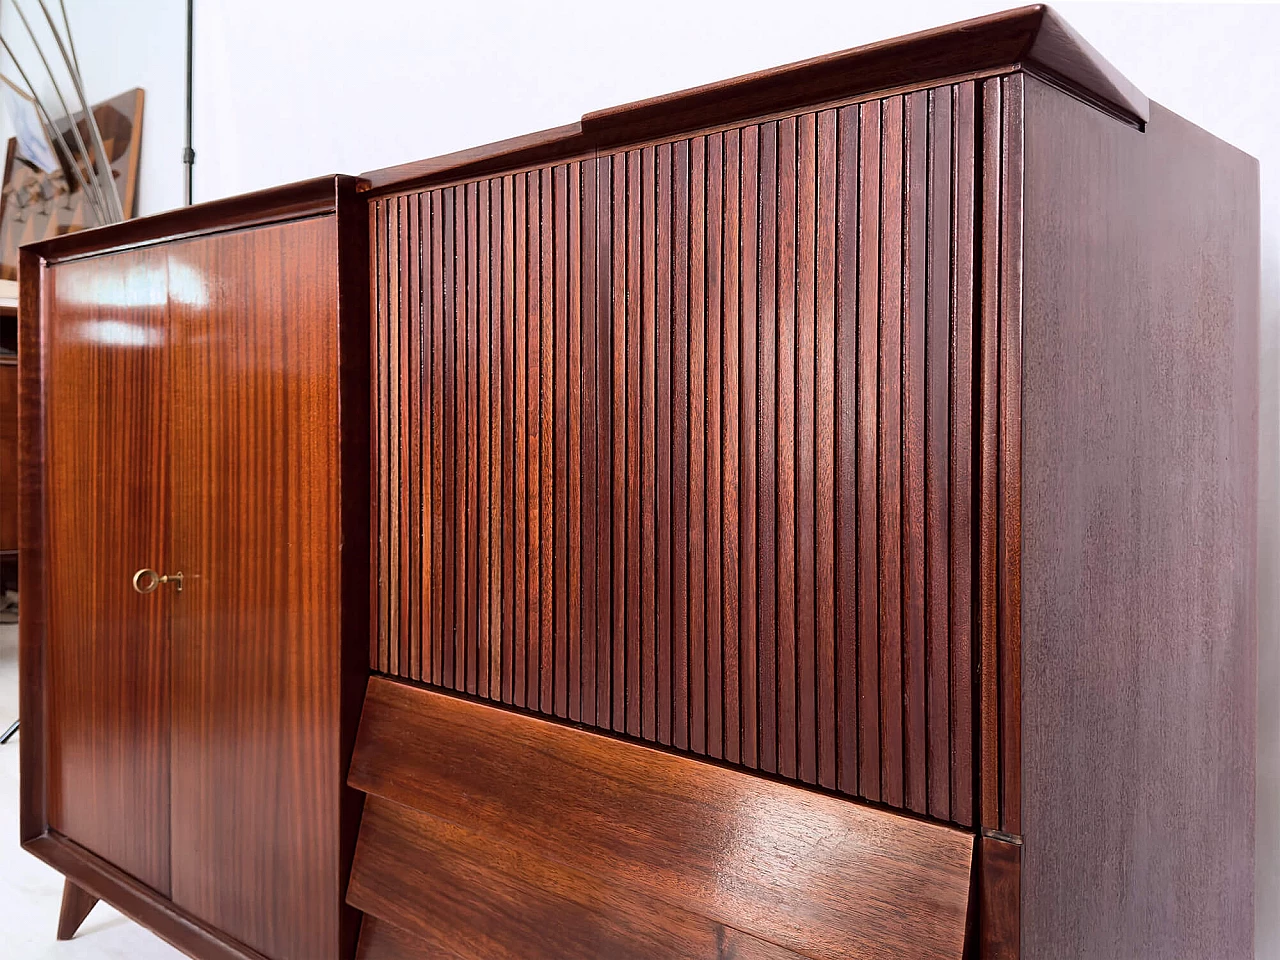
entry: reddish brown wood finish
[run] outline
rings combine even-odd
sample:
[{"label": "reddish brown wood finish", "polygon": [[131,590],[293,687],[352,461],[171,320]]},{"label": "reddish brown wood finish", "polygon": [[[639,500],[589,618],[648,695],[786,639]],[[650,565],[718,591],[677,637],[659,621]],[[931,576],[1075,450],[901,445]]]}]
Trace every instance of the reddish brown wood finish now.
[{"label": "reddish brown wood finish", "polygon": [[1257,486],[1259,210],[1258,162],[1156,105],[1145,135],[1115,124],[1030,77],[1025,82],[1025,151],[1021,447],[1022,935],[1023,955],[1252,957],[1257,624]]},{"label": "reddish brown wood finish", "polygon": [[48,646],[46,678],[48,825],[165,895],[170,891],[170,643],[164,593],[144,597],[133,590],[131,576],[143,567],[174,573],[169,565],[170,467],[168,452],[172,354],[167,348],[167,254],[152,248],[45,268],[39,319],[43,357],[50,373],[44,387],[43,423],[48,450],[41,486],[49,504],[46,550],[57,559],[57,574],[47,579]]},{"label": "reddish brown wood finish", "polygon": [[[494,179],[372,201],[377,398],[376,669],[965,824],[972,823],[971,653],[968,632],[971,426],[975,84],[963,83]],[[489,437],[494,398],[515,416],[507,448]],[[513,541],[514,561],[498,565],[489,530],[498,515]],[[421,592],[445,597],[441,621],[402,586],[427,570]],[[417,343],[444,353],[441,378],[416,356]],[[491,620],[509,603],[512,651]],[[511,357],[490,347],[495,333],[515,339]],[[443,473],[445,498],[426,493]],[[440,290],[429,297],[403,297],[403,290]]]},{"label": "reddish brown wood finish", "polygon": [[110,904],[189,956],[205,960],[267,960],[262,955],[231,939],[175,908],[171,901],[59,834],[49,832],[25,843],[24,848],[59,871],[89,894]]},{"label": "reddish brown wood finish", "polygon": [[1019,844],[983,835],[979,839],[975,869],[977,873],[977,901],[976,905],[978,946],[976,956],[984,960],[1017,960],[1022,955],[1020,932],[1021,897],[1020,885],[1022,848]]},{"label": "reddish brown wood finish", "polygon": [[1020,680],[1021,474],[1022,210],[1023,76],[1017,75],[984,81],[981,85],[982,160],[980,322],[977,349],[979,416],[975,437],[978,489],[976,607],[978,674],[979,821],[984,829],[1015,835],[1020,834],[1021,791],[1020,738]]},{"label": "reddish brown wood finish", "polygon": [[0,552],[17,551],[18,541],[18,372],[16,363],[0,360]]},{"label": "reddish brown wood finish", "polygon": [[[363,304],[368,255],[361,223],[352,221],[354,183],[330,180],[97,231],[24,248],[21,348],[22,484],[23,838],[29,848],[91,893],[114,904],[197,957],[346,957],[354,950],[359,917],[342,903],[344,879],[354,848],[361,795],[342,786],[364,685],[368,529],[367,324],[349,322],[355,297]],[[170,585],[143,597],[129,585],[134,569],[184,573],[182,594]],[[44,574],[46,558],[57,550],[57,576]]]},{"label": "reddish brown wood finish", "polygon": [[974,838],[963,832],[867,807],[387,680],[372,680],[351,772],[351,784],[369,794],[348,898],[384,922],[466,957],[841,957],[959,957],[963,945]]},{"label": "reddish brown wood finish", "polygon": [[58,923],[57,939],[65,941],[73,938],[76,932],[99,899],[88,893],[68,878],[64,883],[64,887]]},{"label": "reddish brown wood finish", "polygon": [[460,955],[452,949],[452,944],[447,943],[440,937],[423,936],[419,931],[411,932],[371,915],[365,917],[362,922],[356,960],[460,960]]},{"label": "reddish brown wood finish", "polygon": [[[337,238],[332,216],[187,241],[167,246],[171,293],[168,327],[172,422],[167,442],[173,480],[172,539],[166,563],[185,574],[183,593],[165,598],[173,643],[168,747],[175,758],[171,778],[172,898],[179,907],[270,957],[304,959],[335,955],[342,892],[334,861],[339,832],[339,713],[342,628],[338,393]],[[197,277],[204,295],[176,287],[183,276]],[[140,601],[160,605],[160,594]]]}]

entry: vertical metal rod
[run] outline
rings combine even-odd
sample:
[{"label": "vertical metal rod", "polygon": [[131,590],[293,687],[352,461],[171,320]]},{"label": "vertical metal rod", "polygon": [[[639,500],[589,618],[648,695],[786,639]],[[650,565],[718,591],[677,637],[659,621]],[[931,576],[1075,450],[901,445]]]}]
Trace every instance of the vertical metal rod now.
[{"label": "vertical metal rod", "polygon": [[[101,176],[104,184],[103,190],[116,220],[121,221],[125,219],[123,208],[109,159],[106,154],[100,131],[84,90],[78,68],[63,42],[53,18],[44,0],[38,0],[72,81],[73,87],[80,103],[90,135],[91,142],[101,158],[102,166]],[[91,152],[89,161],[93,163]]]},{"label": "vertical metal rod", "polygon": [[42,122],[48,132],[62,147],[70,164],[74,175],[84,192],[85,199],[94,213],[99,225],[108,224],[110,220],[85,178],[75,154],[39,97],[27,74],[4,38],[0,34],[0,44],[13,62],[22,79],[27,86]]},{"label": "vertical metal rod", "polygon": [[195,160],[195,152],[193,148],[193,22],[194,0],[188,0],[187,5],[186,88],[185,121],[185,142],[183,154],[184,174],[184,204],[190,206],[193,202],[193,168]]},{"label": "vertical metal rod", "polygon": [[88,167],[88,181],[104,211],[108,214],[108,222],[111,222],[113,209],[107,202],[106,197],[97,178],[96,169],[92,157],[81,136],[78,125],[57,83],[55,75],[38,41],[30,24],[17,0],[13,0],[13,7],[18,14],[47,73],[52,87],[70,126],[70,131],[74,138]]}]

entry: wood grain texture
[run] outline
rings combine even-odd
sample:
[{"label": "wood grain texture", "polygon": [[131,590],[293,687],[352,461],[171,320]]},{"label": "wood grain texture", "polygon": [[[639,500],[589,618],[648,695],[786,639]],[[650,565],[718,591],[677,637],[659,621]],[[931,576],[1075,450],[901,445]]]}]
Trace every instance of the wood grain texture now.
[{"label": "wood grain texture", "polygon": [[421,936],[440,940],[467,957],[727,956],[782,957],[960,956],[967,910],[973,838],[964,833],[595,735],[375,677],[370,687],[351,776],[352,785],[370,794],[348,899],[368,913]]},{"label": "wood grain texture", "polygon": [[975,868],[977,875],[977,904],[973,905],[977,918],[978,956],[985,960],[1017,960],[1022,956],[1020,928],[1021,906],[1020,888],[1022,847],[1018,844],[987,836],[978,838],[978,850]]},{"label": "wood grain texture", "polygon": [[424,936],[418,931],[412,932],[374,916],[365,916],[361,925],[359,945],[355,955],[356,960],[460,960],[460,955],[441,937]]},{"label": "wood grain texture", "polygon": [[1023,956],[1072,952],[1100,958],[1188,955],[1242,958],[1252,956],[1255,744],[1258,253],[1258,167],[1255,161],[1156,105],[1145,136],[1113,123],[1030,77],[1025,82],[1025,159],[1022,330],[1021,728]]},{"label": "wood grain texture", "polygon": [[[483,199],[507,188],[502,177],[372,200],[374,337],[378,344],[375,591],[380,639],[370,647],[374,671],[426,681],[451,689],[964,824],[972,823],[972,664],[960,606],[971,596],[969,451],[973,373],[974,83],[965,83],[514,174],[512,242],[495,239]],[[485,344],[496,334],[514,339],[510,457],[501,457],[469,410],[507,387]],[[510,516],[514,558],[490,571],[484,553],[490,516]],[[443,383],[428,394],[414,366],[418,340],[445,348]],[[424,571],[421,594],[446,598],[442,623],[402,588],[401,569]],[[510,641],[483,625],[494,604],[512,606]],[[445,475],[443,504],[414,480],[423,469]],[[431,463],[403,468],[429,429]],[[425,532],[444,539],[444,569],[421,559],[435,551]],[[404,228],[405,206],[424,211],[420,228]],[[498,670],[478,686],[470,660]],[[404,298],[403,291],[439,289],[440,295]],[[495,329],[496,303],[512,306]],[[479,220],[462,208],[481,197]]]},{"label": "wood grain texture", "polygon": [[131,576],[143,567],[174,573],[169,545],[170,487],[169,428],[172,357],[167,349],[168,258],[163,250],[147,249],[69,263],[46,273],[40,306],[41,347],[47,366],[42,427],[48,442],[42,488],[49,504],[47,538],[49,555],[57,557],[57,575],[48,579],[46,660],[48,825],[165,895],[170,891],[170,640],[165,589],[144,597],[133,590]]},{"label": "wood grain texture", "polygon": [[[169,563],[186,575],[183,592],[169,599],[173,644],[171,725],[172,775],[172,847],[180,851],[209,851],[209,855],[174,857],[172,896],[176,904],[269,957],[313,958],[333,954],[338,936],[339,877],[333,868],[339,831],[338,734],[341,610],[338,401],[338,329],[335,299],[337,247],[334,219],[328,216],[180,243],[168,248],[170,277],[191,276],[216,296],[203,298],[172,289],[170,337],[173,368],[171,458],[175,482]],[[265,419],[275,426],[268,432],[254,427]]]},{"label": "wood grain texture", "polygon": [[18,371],[16,363],[6,363],[0,360],[0,552],[17,551],[19,539],[18,499]]},{"label": "wood grain texture", "polygon": [[99,899],[88,893],[69,879],[64,881],[64,886],[58,922],[57,939],[61,941],[72,939],[79,928]]},{"label": "wood grain texture", "polygon": [[[362,204],[350,180],[330,179],[160,218],[177,236],[156,235],[154,223],[96,230],[96,250],[80,237],[51,240],[23,250],[22,423],[23,577],[23,838],[29,850],[194,956],[213,958],[274,956],[348,956],[354,949],[359,916],[341,902],[362,796],[342,786],[368,668],[369,349],[364,314],[369,257]],[[169,586],[143,597],[132,590],[129,576],[143,566],[184,574],[183,594]],[[169,656],[172,635],[184,645],[178,657]],[[56,575],[42,572],[56,548]]]},{"label": "wood grain texture", "polygon": [[126,916],[141,924],[184,953],[199,960],[269,960],[261,954],[215,930],[176,907],[169,899],[61,835],[51,831],[24,843],[24,849],[51,866],[90,895],[106,902]]}]

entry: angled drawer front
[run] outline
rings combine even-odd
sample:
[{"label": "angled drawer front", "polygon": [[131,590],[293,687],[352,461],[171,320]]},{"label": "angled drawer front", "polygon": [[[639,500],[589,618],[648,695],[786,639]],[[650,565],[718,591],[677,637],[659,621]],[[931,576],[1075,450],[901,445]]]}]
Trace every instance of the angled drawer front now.
[{"label": "angled drawer front", "polygon": [[966,825],[975,824],[977,377],[978,119],[986,87],[1000,88],[1001,79],[936,87],[371,201],[376,438],[372,668]]},{"label": "angled drawer front", "polygon": [[959,958],[963,950],[974,839],[966,833],[637,746],[376,677],[370,685],[351,773],[350,784],[368,794],[348,894],[349,903],[366,912],[362,954],[367,957],[623,958],[746,957],[773,960],[882,957]]}]

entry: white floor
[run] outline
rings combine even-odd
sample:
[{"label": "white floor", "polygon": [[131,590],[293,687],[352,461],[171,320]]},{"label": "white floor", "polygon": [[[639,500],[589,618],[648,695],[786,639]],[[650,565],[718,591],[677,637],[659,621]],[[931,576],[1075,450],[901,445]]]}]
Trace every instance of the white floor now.
[{"label": "white floor", "polygon": [[[183,955],[103,903],[97,904],[72,940],[59,943],[55,936],[62,889],[62,876],[24,851],[18,845],[19,763],[19,736],[0,748],[0,956],[8,960],[173,960]],[[0,624],[0,733],[17,714],[17,626]]]}]

